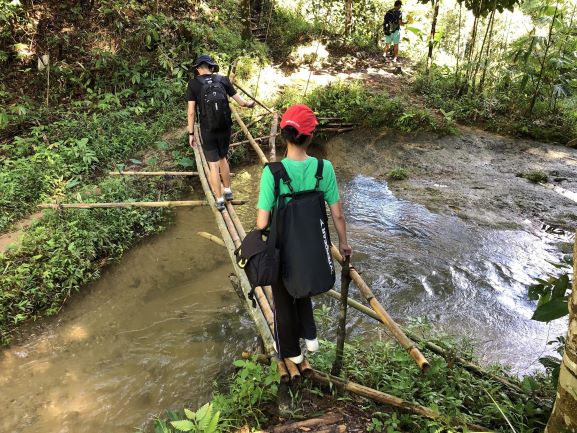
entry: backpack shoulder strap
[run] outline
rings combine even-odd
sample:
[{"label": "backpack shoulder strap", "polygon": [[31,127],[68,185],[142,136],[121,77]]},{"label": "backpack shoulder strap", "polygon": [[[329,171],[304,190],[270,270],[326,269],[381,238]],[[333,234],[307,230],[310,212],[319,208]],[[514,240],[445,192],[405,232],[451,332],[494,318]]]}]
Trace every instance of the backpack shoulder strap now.
[{"label": "backpack shoulder strap", "polygon": [[286,184],[292,194],[294,191],[291,184],[291,180],[282,162],[272,162],[266,164],[269,168],[274,178],[275,184],[274,189],[275,199],[278,197],[280,189],[280,179]]},{"label": "backpack shoulder strap", "polygon": [[317,161],[317,168],[315,176],[316,180],[315,190],[319,188],[320,182],[323,178],[323,175],[324,161],[322,158],[318,158]]}]

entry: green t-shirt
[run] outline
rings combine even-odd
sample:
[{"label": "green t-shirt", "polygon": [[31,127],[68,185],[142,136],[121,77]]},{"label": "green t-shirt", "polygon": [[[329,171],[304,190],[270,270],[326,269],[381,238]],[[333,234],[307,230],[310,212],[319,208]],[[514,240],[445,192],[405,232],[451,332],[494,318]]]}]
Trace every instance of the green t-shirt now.
[{"label": "green t-shirt", "polygon": [[[292,160],[287,158],[283,159],[282,162],[291,180],[291,186],[295,192],[314,189],[316,184],[317,159],[310,156],[307,160],[301,161]],[[325,201],[330,205],[338,202],[340,198],[335,173],[332,165],[330,161],[324,160],[322,179],[318,189],[324,192]],[[263,171],[261,179],[259,198],[257,208],[269,211],[275,206],[274,193],[274,178],[268,166]],[[281,179],[280,184],[280,194],[285,194],[291,192]]]}]

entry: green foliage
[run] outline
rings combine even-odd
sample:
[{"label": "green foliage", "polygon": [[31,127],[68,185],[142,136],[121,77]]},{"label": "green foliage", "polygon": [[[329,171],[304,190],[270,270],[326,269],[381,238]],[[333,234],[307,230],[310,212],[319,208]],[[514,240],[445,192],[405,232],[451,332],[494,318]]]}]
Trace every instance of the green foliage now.
[{"label": "green foliage", "polygon": [[[419,374],[418,367],[404,349],[391,341],[367,343],[357,339],[345,345],[345,354],[343,376],[350,380],[434,409],[443,414],[442,418],[434,421],[416,416],[396,412],[390,413],[381,413],[376,410],[368,410],[372,415],[369,431],[396,432],[434,432],[450,430],[450,420],[458,418],[464,421],[478,424],[497,430],[508,431],[508,425],[500,411],[500,409],[520,432],[541,432],[548,418],[550,408],[541,409],[531,397],[524,398],[509,393],[507,389],[489,379],[479,377],[456,365],[448,365],[444,359],[430,353],[425,354],[431,365],[430,371],[424,376]],[[313,355],[313,363],[318,370],[330,371],[334,356],[334,344],[322,340],[321,350]],[[543,381],[542,377],[533,377],[525,383],[529,392],[539,389],[550,398],[554,395],[553,388]],[[444,338],[438,343],[445,346],[463,347],[454,341]]]},{"label": "green foliage", "polygon": [[521,177],[525,178],[529,181],[536,184],[541,183],[545,183],[548,181],[548,177],[546,173],[540,170],[533,170],[523,173],[521,173]]},{"label": "green foliage", "polygon": [[291,88],[286,88],[276,101],[276,106],[283,109],[292,104],[301,102],[308,103],[319,117],[336,117],[341,118],[346,122],[350,122],[369,127],[385,127],[395,128],[405,132],[417,131],[422,129],[429,130],[443,134],[455,133],[452,119],[444,118],[438,120],[427,110],[411,106],[403,100],[390,96],[384,91],[376,93],[369,91],[363,83],[358,80],[353,82],[337,82],[324,87],[317,87],[303,99],[301,94],[298,90]]},{"label": "green foliage", "polygon": [[[155,209],[94,209],[89,211],[83,210],[47,211],[44,216],[26,231],[19,247],[0,255],[0,268],[4,269],[0,276],[0,324],[1,344],[8,344],[13,328],[25,319],[55,314],[71,293],[98,276],[100,268],[108,261],[120,257],[126,248],[142,237],[158,231],[163,217],[163,211]],[[160,195],[166,199],[174,196],[176,191],[160,187],[160,180],[137,181],[109,178],[98,184],[98,195],[91,189],[80,190],[75,196],[84,202],[109,201],[153,200],[158,199],[158,191],[166,190]]]},{"label": "green foliage", "polygon": [[321,30],[319,25],[312,24],[306,19],[302,15],[297,9],[287,8],[277,5],[273,9],[270,26],[268,29],[269,34],[267,39],[273,43],[268,44],[273,59],[284,61],[294,47],[308,42],[320,34]]},{"label": "green foliage", "polygon": [[571,281],[572,257],[567,257],[565,261],[555,265],[559,269],[563,272],[559,275],[550,275],[545,279],[540,278],[536,279],[536,283],[530,286],[528,293],[529,299],[538,301],[536,309],[532,318],[534,320],[546,322],[568,315],[568,302],[571,292]]},{"label": "green foliage", "polygon": [[395,167],[387,173],[387,177],[391,180],[404,180],[408,178],[409,176],[409,172],[406,168],[400,167]]},{"label": "green foliage", "polygon": [[228,431],[238,428],[246,423],[257,427],[267,420],[265,412],[266,406],[276,401],[280,377],[275,363],[268,367],[258,363],[254,360],[238,360],[233,363],[238,369],[232,379],[228,393],[215,395],[211,403],[205,405],[196,412],[184,409],[184,413],[187,419],[183,420],[181,415],[171,413],[167,414],[170,422],[160,419],[155,420],[155,432],[160,433],[175,433],[179,431],[188,431],[202,433],[221,431]]}]

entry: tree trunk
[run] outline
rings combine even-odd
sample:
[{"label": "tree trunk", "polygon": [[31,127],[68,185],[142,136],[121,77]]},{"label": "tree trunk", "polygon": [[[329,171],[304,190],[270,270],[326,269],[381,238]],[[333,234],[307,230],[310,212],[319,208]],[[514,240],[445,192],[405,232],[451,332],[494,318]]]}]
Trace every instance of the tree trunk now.
[{"label": "tree trunk", "polygon": [[496,6],[492,12],[490,23],[489,36],[487,44],[486,52],[482,75],[479,85],[478,92],[482,93],[485,79],[490,57],[490,50],[492,37],[495,18]]},{"label": "tree trunk", "polygon": [[345,36],[350,36],[352,27],[353,4],[353,0],[346,0],[345,5]]},{"label": "tree trunk", "polygon": [[459,13],[458,30],[457,45],[456,62],[455,75],[454,84],[456,89],[458,88],[459,82],[459,63],[460,47],[461,41],[462,19],[462,3],[459,3]]},{"label": "tree trunk", "polygon": [[439,12],[440,0],[433,0],[432,6],[433,8],[433,14],[429,39],[428,55],[427,64],[427,72],[432,64],[433,50],[434,46],[434,42],[436,31],[437,18]]},{"label": "tree trunk", "polygon": [[539,92],[544,73],[546,68],[545,65],[547,58],[548,53],[550,48],[552,44],[552,34],[555,21],[558,13],[559,7],[559,2],[557,2],[555,11],[550,25],[547,43],[544,55],[541,63],[539,76],[536,85],[534,93],[528,111],[528,117],[532,116],[533,111]]},{"label": "tree trunk", "polygon": [[568,303],[569,313],[569,324],[564,355],[562,360],[555,404],[546,428],[545,433],[577,432],[577,276],[577,239],[574,246],[574,255],[573,266],[574,268],[572,293]]}]

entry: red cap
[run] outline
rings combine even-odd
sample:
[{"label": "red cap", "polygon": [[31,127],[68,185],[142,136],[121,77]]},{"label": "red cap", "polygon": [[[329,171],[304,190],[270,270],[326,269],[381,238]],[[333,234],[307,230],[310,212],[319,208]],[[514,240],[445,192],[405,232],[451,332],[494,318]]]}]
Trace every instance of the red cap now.
[{"label": "red cap", "polygon": [[295,128],[299,135],[312,135],[313,132],[318,124],[318,121],[313,111],[305,104],[298,104],[289,107],[282,116],[280,125],[281,129],[287,126],[291,126]]}]

